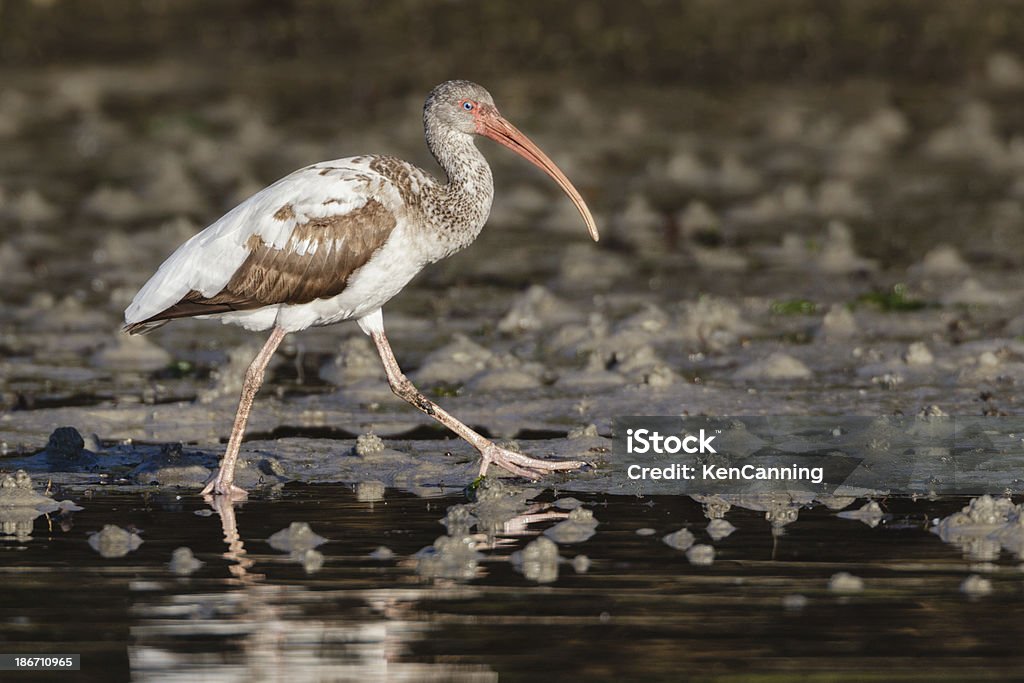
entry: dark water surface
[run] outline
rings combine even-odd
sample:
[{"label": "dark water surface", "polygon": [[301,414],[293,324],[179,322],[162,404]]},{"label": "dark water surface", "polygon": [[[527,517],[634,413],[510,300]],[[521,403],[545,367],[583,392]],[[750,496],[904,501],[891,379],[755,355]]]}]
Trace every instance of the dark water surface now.
[{"label": "dark water surface", "polygon": [[[601,523],[589,541],[558,546],[562,561],[556,581],[542,585],[523,577],[507,558],[552,523],[534,523],[479,549],[485,555],[475,580],[421,579],[413,555],[446,532],[438,522],[449,506],[467,503],[463,495],[426,499],[390,490],[380,502],[360,502],[349,486],[286,486],[278,497],[253,499],[218,517],[197,496],[102,494],[76,497],[85,509],[70,516],[36,519],[31,539],[6,536],[0,548],[0,651],[82,653],[82,670],[74,674],[7,674],[3,680],[402,680],[414,681],[657,680],[967,680],[1013,677],[1024,670],[1021,575],[1014,561],[975,565],[928,530],[932,519],[957,511],[967,499],[884,501],[885,519],[875,529],[821,507],[801,510],[799,521],[773,533],[762,512],[733,508],[726,517],[738,530],[714,544],[718,555],[711,566],[692,566],[683,553],[662,543],[661,536],[687,526],[701,543],[709,543],[703,507],[689,498],[580,497]],[[326,562],[314,573],[268,545],[266,538],[295,521],[304,521],[329,542],[319,547]],[[90,547],[87,535],[109,523],[137,530],[145,543],[122,558],[105,558]],[[206,564],[190,576],[178,577],[167,568],[173,549],[187,545]],[[992,581],[993,593],[971,599],[958,588],[966,576],[980,571]],[[829,591],[829,578],[842,570],[863,578],[864,591],[846,594]],[[578,573],[570,562],[580,554],[590,557],[589,571]],[[384,545],[395,557],[376,560],[369,554]],[[643,537],[635,531],[646,526],[657,533]],[[554,496],[546,491],[537,502],[550,503]]]}]

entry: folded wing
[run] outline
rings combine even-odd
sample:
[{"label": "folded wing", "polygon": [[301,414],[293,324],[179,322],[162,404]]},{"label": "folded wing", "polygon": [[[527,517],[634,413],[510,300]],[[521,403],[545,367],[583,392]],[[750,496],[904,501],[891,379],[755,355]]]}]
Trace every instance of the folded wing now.
[{"label": "folded wing", "polygon": [[296,171],[243,202],[176,250],[139,292],[125,313],[126,331],[132,333],[147,332],[171,319],[252,309],[279,304],[299,304],[336,295],[344,290],[351,274],[365,264],[387,241],[402,214],[398,193],[387,179],[373,172],[357,158],[319,164]]}]

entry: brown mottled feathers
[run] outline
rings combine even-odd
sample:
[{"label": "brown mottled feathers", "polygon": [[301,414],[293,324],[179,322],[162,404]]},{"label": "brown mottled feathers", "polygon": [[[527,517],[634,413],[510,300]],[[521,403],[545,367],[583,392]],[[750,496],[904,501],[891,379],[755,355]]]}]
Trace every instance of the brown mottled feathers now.
[{"label": "brown mottled feathers", "polygon": [[[333,297],[344,290],[352,273],[369,261],[372,256],[387,240],[396,224],[396,217],[380,202],[371,198],[359,209],[343,214],[312,219],[295,227],[284,248],[279,249],[265,243],[259,234],[253,234],[246,243],[251,252],[221,291],[208,298],[193,289],[177,303],[149,319],[126,326],[125,330],[133,334],[148,331],[171,319],[253,309],[276,304],[304,304],[316,299]],[[272,217],[282,221],[295,219],[294,207],[286,203]],[[315,249],[307,248],[300,254],[296,246],[308,241]]]}]

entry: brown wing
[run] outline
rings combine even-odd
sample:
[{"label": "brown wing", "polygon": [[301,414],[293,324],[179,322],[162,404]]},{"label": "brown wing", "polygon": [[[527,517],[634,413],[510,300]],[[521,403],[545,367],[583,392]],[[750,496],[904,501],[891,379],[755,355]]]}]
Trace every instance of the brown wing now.
[{"label": "brown wing", "polygon": [[[146,320],[126,326],[126,332],[133,333],[149,331],[164,321],[178,318],[254,309],[274,304],[299,304],[335,296],[344,290],[352,273],[365,264],[388,239],[397,222],[393,213],[377,200],[371,199],[358,209],[344,214],[312,219],[295,227],[283,249],[266,244],[257,233],[246,242],[250,253],[221,291],[207,298],[195,290],[188,292],[180,301]],[[283,221],[295,219],[293,206],[286,204],[274,214],[274,218]]]}]

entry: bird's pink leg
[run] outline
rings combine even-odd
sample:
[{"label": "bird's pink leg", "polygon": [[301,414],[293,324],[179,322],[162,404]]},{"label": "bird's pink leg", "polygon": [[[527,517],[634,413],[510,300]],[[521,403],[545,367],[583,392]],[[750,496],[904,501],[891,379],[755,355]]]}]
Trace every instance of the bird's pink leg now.
[{"label": "bird's pink leg", "polygon": [[245,490],[233,484],[234,471],[251,408],[254,398],[262,384],[267,365],[287,333],[281,327],[275,327],[269,337],[248,368],[245,375],[238,407],[228,444],[217,474],[203,489],[202,494],[228,495],[233,498],[243,499],[247,496]]},{"label": "bird's pink leg", "polygon": [[425,397],[404,374],[399,366],[384,331],[370,333],[383,363],[389,384],[396,395],[447,427],[474,446],[481,454],[480,476],[484,476],[492,463],[516,475],[535,480],[547,472],[579,469],[588,463],[578,461],[549,461],[536,459],[502,448],[464,424]]}]

